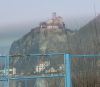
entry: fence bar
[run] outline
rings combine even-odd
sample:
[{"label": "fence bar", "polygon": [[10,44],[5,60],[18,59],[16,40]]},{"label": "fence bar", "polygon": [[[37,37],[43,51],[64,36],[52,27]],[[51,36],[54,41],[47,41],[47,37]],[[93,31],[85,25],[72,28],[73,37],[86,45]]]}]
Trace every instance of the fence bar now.
[{"label": "fence bar", "polygon": [[25,80],[25,87],[29,87],[27,85],[27,80]]},{"label": "fence bar", "polygon": [[65,87],[71,87],[72,86],[71,77],[71,58],[69,54],[65,54],[64,56],[65,64]]},{"label": "fence bar", "polygon": [[16,76],[16,78],[12,78],[12,77],[8,79],[13,80],[26,80],[39,78],[60,78],[58,77],[62,78],[66,76],[64,75],[49,75],[45,76]]},{"label": "fence bar", "polygon": [[7,87],[9,87],[10,83],[9,80],[9,56],[7,56],[7,63],[8,75],[7,73],[8,77],[8,83]]}]

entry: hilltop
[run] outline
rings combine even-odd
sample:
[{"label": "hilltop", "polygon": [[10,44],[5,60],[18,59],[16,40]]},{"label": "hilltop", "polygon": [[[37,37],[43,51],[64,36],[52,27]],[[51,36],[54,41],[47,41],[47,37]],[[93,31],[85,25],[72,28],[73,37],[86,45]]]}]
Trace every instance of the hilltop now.
[{"label": "hilltop", "polygon": [[[70,36],[71,38],[74,33],[75,32],[69,29],[65,28],[65,24],[62,17],[60,16],[56,16],[56,13],[53,13],[52,18],[47,20],[48,21],[41,22],[38,27],[34,28],[28,33],[20,39],[14,42],[13,43],[11,47],[10,52],[11,55],[22,54],[40,53],[56,52],[62,52],[64,53],[68,51],[69,49],[68,45],[69,44]],[[69,43],[67,44],[65,43]]]}]

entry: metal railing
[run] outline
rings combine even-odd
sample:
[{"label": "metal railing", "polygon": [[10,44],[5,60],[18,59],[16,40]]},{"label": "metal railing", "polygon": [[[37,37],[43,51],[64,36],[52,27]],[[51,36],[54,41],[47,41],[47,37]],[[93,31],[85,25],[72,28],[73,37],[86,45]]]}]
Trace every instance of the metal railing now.
[{"label": "metal railing", "polygon": [[49,54],[39,54],[21,55],[17,55],[6,57],[8,56],[1,56],[0,59],[0,87],[91,87],[98,87],[100,81],[98,77],[100,76],[100,55],[73,55],[62,53],[51,53]]}]

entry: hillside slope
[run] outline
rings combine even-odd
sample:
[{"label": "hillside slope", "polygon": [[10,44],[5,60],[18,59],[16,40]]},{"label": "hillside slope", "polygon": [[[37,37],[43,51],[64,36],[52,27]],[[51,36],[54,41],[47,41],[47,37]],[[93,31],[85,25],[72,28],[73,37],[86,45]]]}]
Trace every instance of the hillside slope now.
[{"label": "hillside slope", "polygon": [[43,53],[56,52],[60,52],[64,53],[67,52],[68,48],[68,44],[66,44],[70,42],[68,42],[68,38],[73,34],[73,32],[66,30],[67,31],[60,29],[54,29],[50,30],[46,29],[42,29],[36,28],[37,29],[33,29],[28,33],[20,39],[12,43],[11,50],[10,48],[10,53],[11,55],[22,54],[26,54],[39,53]]},{"label": "hillside slope", "polygon": [[71,46],[73,49],[72,48],[73,53],[80,54],[99,54],[100,52],[100,15],[98,16],[87,24],[88,25],[83,26],[78,32],[75,32],[77,33],[73,36],[71,42],[72,40],[71,44],[72,42]]}]

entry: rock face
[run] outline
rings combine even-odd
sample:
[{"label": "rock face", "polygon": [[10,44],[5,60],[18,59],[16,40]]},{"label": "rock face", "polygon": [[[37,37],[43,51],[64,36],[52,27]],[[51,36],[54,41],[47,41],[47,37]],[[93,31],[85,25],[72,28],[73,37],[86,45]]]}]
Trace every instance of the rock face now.
[{"label": "rock face", "polygon": [[68,30],[64,31],[66,30],[58,29],[50,29],[52,30],[48,29],[43,29],[35,28],[37,29],[32,29],[31,32],[30,32],[26,35],[20,39],[14,42],[13,43],[10,50],[10,54],[13,55],[20,54],[24,54],[39,53],[43,53],[56,52],[60,52],[64,53],[67,52],[68,48],[68,44],[66,43],[70,43],[68,41],[68,37],[69,37],[74,33]]}]

